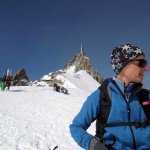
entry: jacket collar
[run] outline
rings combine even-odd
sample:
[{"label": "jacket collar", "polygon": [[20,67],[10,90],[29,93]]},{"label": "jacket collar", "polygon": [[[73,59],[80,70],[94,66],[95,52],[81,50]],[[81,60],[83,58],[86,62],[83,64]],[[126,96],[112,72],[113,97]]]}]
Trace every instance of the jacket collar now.
[{"label": "jacket collar", "polygon": [[[119,93],[121,89],[121,91],[123,95],[126,89],[126,92],[128,92],[132,94],[134,94],[138,92],[142,87],[143,84],[139,83],[131,83],[128,85],[129,86],[125,88],[125,83],[124,82],[120,80],[115,77],[113,77],[112,82],[112,84],[110,84],[110,87],[114,89],[116,92],[116,89]],[[116,84],[117,84],[117,86],[113,86]],[[113,83],[114,82],[116,83]]]},{"label": "jacket collar", "polygon": [[117,84],[124,95],[124,93],[125,91],[130,93],[132,88],[134,87],[135,83],[131,83],[126,87],[125,88],[125,83],[124,82],[120,80],[115,77],[113,77],[113,79]]}]

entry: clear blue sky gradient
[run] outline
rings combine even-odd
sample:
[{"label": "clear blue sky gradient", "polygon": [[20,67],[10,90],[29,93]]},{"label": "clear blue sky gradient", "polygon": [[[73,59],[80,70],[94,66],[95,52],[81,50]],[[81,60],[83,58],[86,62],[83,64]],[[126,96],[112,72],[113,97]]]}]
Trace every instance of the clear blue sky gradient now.
[{"label": "clear blue sky gradient", "polygon": [[[92,65],[106,78],[114,75],[109,60],[113,47],[123,44],[128,43],[138,46],[144,51],[148,60],[150,60],[150,0],[73,0],[0,0],[0,54],[1,58],[0,69],[0,76],[4,73],[7,68],[11,69],[14,74],[17,71],[21,68],[25,68],[30,80],[35,80],[50,72],[56,71],[60,69],[63,69],[64,65],[80,51],[81,42],[83,43],[83,47],[85,51],[86,56],[90,58]],[[144,83],[150,88],[150,72],[145,73]]]}]

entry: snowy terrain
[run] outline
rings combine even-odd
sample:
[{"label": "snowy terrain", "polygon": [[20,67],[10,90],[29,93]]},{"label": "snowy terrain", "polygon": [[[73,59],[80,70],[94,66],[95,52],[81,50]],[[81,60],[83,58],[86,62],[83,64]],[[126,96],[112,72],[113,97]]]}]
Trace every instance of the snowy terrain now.
[{"label": "snowy terrain", "polygon": [[[79,147],[70,136],[69,127],[75,115],[77,114],[86,98],[90,93],[96,89],[99,85],[95,80],[84,71],[81,71],[75,74],[68,72],[63,76],[59,76],[58,78],[63,78],[65,87],[67,87],[69,94],[67,95],[57,92],[53,91],[53,88],[48,86],[28,86],[24,87],[18,86],[14,87],[10,87],[10,90],[0,91],[0,150],[53,150],[57,146],[56,150],[79,150],[83,149]],[[93,134],[95,129],[94,124],[90,127],[89,132]]]}]

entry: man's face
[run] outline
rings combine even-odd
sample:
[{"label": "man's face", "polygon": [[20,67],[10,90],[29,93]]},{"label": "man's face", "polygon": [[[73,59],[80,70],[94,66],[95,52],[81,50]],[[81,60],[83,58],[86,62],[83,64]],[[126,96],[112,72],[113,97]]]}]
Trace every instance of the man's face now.
[{"label": "man's face", "polygon": [[[133,60],[128,63],[123,69],[120,73],[121,73],[124,78],[130,83],[131,82],[139,83],[143,81],[143,79],[145,71],[148,71],[149,69],[147,65],[144,65],[145,63],[144,64],[145,60],[145,56],[144,55],[140,55],[140,56],[135,59],[137,60]],[[143,64],[143,67],[142,65]]]}]

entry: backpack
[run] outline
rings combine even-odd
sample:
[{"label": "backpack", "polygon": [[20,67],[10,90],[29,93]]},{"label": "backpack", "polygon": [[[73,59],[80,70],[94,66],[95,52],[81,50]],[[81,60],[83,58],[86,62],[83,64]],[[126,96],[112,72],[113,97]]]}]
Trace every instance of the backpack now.
[{"label": "backpack", "polygon": [[[110,89],[108,85],[111,82],[113,82],[112,78],[108,78],[103,81],[101,85],[98,89],[100,90],[100,112],[97,116],[96,125],[96,137],[98,137],[101,141],[102,142],[104,141],[103,136],[106,131],[105,132],[105,127],[125,126],[135,126],[137,128],[142,126],[145,127],[148,125],[150,125],[150,104],[149,97],[150,91],[146,89],[141,89],[138,93],[138,98],[141,105],[143,109],[148,120],[147,122],[127,122],[115,123],[111,123],[107,124],[107,121],[109,116],[111,105],[111,94]],[[115,82],[114,83],[115,85]]]}]

